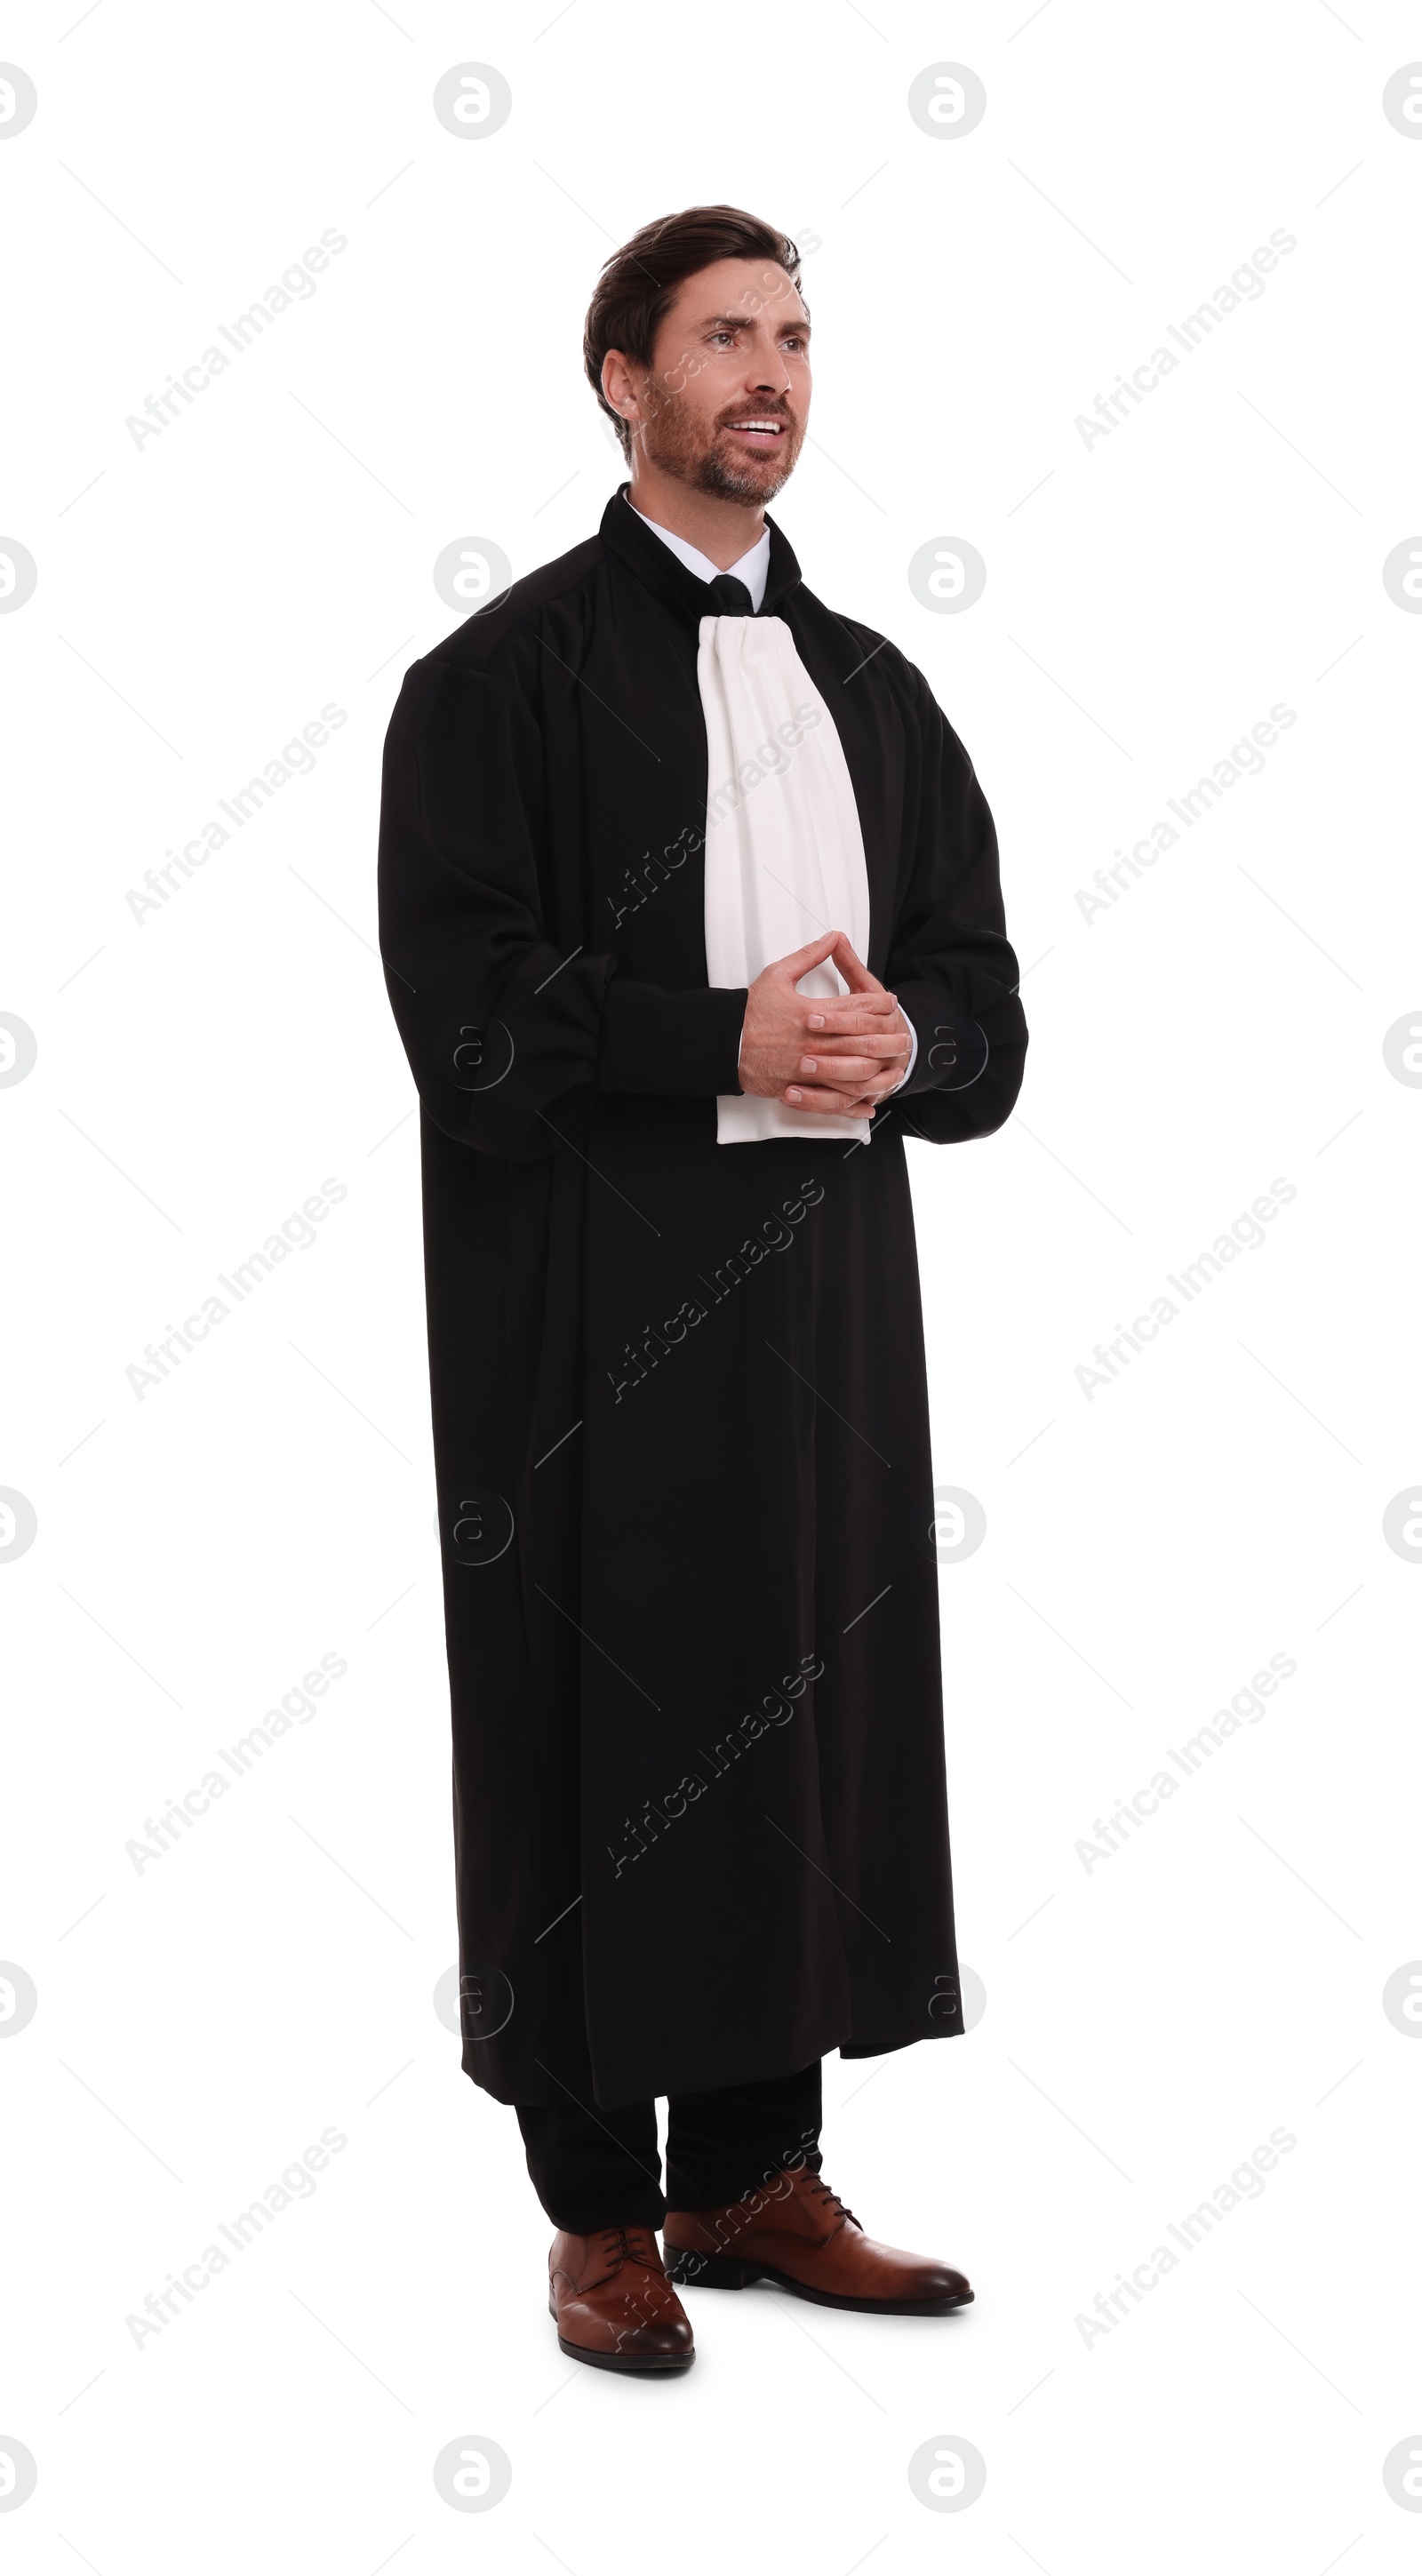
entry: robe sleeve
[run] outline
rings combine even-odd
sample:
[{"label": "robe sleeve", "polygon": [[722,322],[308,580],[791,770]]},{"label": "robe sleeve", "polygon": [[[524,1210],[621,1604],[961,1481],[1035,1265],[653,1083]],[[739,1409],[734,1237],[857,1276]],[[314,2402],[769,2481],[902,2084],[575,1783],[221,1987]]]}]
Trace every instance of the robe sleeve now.
[{"label": "robe sleeve", "polygon": [[550,753],[533,709],[515,684],[498,673],[430,657],[408,673],[388,731],[384,760],[378,877],[381,951],[391,1003],[424,1109],[438,1129],[478,1150],[514,1160],[550,1155],[604,1093],[633,1092],[709,1097],[738,1091],[738,1056],[747,992],[721,988],[679,991],[621,977],[614,957],[547,936],[548,889],[555,883],[545,784]]},{"label": "robe sleeve", "polygon": [[918,741],[916,810],[906,813],[912,860],[882,976],[918,1036],[913,1072],[878,1113],[931,1142],[959,1141],[993,1132],[1009,1117],[1020,1089],[1027,1038],[1015,955],[1006,938],[995,826],[966,752],[946,721],[922,675],[914,671]]}]

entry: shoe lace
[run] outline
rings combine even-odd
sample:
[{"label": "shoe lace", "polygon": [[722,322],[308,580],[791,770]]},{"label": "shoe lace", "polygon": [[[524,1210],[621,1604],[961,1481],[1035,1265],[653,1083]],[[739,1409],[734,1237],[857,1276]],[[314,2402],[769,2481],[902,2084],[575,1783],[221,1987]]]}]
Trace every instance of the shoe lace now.
[{"label": "shoe lace", "polygon": [[862,2223],[840,2198],[818,2175],[807,2177],[808,2192],[822,2201],[830,2211],[840,2213],[844,2219],[862,2229]]},{"label": "shoe lace", "polygon": [[654,2248],[650,2250],[647,2242],[650,2232],[644,2228],[619,2225],[605,2228],[600,2232],[603,2251],[610,2267],[626,2260],[655,2267]]}]

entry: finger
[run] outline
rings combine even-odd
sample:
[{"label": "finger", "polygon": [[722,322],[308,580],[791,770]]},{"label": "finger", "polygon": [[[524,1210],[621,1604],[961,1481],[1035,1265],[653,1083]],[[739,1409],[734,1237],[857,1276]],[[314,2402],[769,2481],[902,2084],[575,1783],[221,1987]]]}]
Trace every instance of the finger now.
[{"label": "finger", "polygon": [[884,1062],[871,1058],[832,1059],[821,1056],[811,1059],[803,1059],[790,1070],[787,1079],[799,1082],[808,1080],[818,1086],[859,1093],[874,1089],[888,1090],[898,1087],[906,1077],[907,1067],[902,1059]]},{"label": "finger", "polygon": [[800,949],[775,962],[769,971],[787,976],[792,983],[797,981],[813,967],[826,961],[843,941],[844,935],[838,931],[829,931]]},{"label": "finger", "polygon": [[[864,1097],[857,1100],[853,1094],[811,1085],[791,1085],[782,1096],[785,1104],[795,1109],[807,1109],[819,1113],[839,1115],[868,1114]],[[870,1100],[867,1106],[878,1105]]]},{"label": "finger", "polygon": [[884,988],[861,961],[845,934],[838,934],[831,954],[834,963],[853,993],[882,992]]},{"label": "finger", "polygon": [[875,1072],[865,1076],[860,1082],[841,1086],[837,1082],[827,1086],[822,1077],[815,1087],[822,1089],[829,1087],[840,1091],[842,1097],[853,1100],[860,1106],[866,1101],[873,1103],[885,1100],[897,1092],[901,1086],[901,1077],[896,1074]]},{"label": "finger", "polygon": [[893,1022],[896,1016],[896,1007],[892,996],[863,995],[822,997],[801,996],[811,1007],[809,1014],[811,1025],[822,1022],[826,1026],[848,1029],[877,1025],[886,1020]]},{"label": "finger", "polygon": [[807,1078],[820,1086],[861,1093],[879,1081],[888,1087],[897,1081],[901,1067],[891,1061],[888,1065],[871,1056],[837,1057],[816,1056],[801,1059],[795,1069],[794,1078],[798,1081]]},{"label": "finger", "polygon": [[822,1027],[845,1031],[876,1026],[887,1020],[894,1021],[897,1015],[897,1006],[892,995],[865,994],[822,999],[813,996],[815,1006],[808,1016],[808,1024],[813,1030]]},{"label": "finger", "polygon": [[[909,1041],[896,1033],[866,1030],[850,1034],[817,1034],[806,1042],[806,1054],[837,1064],[860,1055],[885,1062],[906,1058],[909,1051]],[[796,1070],[812,1070],[812,1066],[805,1060]]]}]

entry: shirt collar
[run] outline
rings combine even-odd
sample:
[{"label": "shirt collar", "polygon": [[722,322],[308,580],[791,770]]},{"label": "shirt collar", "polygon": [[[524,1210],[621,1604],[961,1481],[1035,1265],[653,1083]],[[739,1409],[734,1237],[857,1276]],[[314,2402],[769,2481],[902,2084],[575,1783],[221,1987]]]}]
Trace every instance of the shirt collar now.
[{"label": "shirt collar", "polygon": [[[697,632],[704,616],[718,613],[718,604],[707,583],[688,569],[662,540],[662,533],[630,506],[630,484],[624,481],[608,499],[599,527],[599,540],[606,553],[647,588],[660,605]],[[770,538],[768,575],[759,613],[784,616],[801,584],[800,566],[783,531],[767,513],[765,523]]]},{"label": "shirt collar", "polygon": [[[759,613],[764,598],[770,563],[770,529],[766,527],[756,545],[728,569],[729,576],[740,580],[750,594],[752,613]],[[721,568],[685,539],[648,518],[629,503],[635,516],[657,536],[698,579],[709,583],[720,576]]]}]

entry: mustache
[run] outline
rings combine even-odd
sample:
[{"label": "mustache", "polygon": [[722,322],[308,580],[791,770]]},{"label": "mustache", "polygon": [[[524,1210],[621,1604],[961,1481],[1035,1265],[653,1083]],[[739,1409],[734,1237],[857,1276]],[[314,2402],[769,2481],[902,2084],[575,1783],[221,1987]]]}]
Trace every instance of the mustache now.
[{"label": "mustache", "polygon": [[718,430],[750,417],[761,417],[778,419],[791,426],[798,426],[798,416],[787,400],[760,400],[728,408],[718,419],[715,425]]}]

